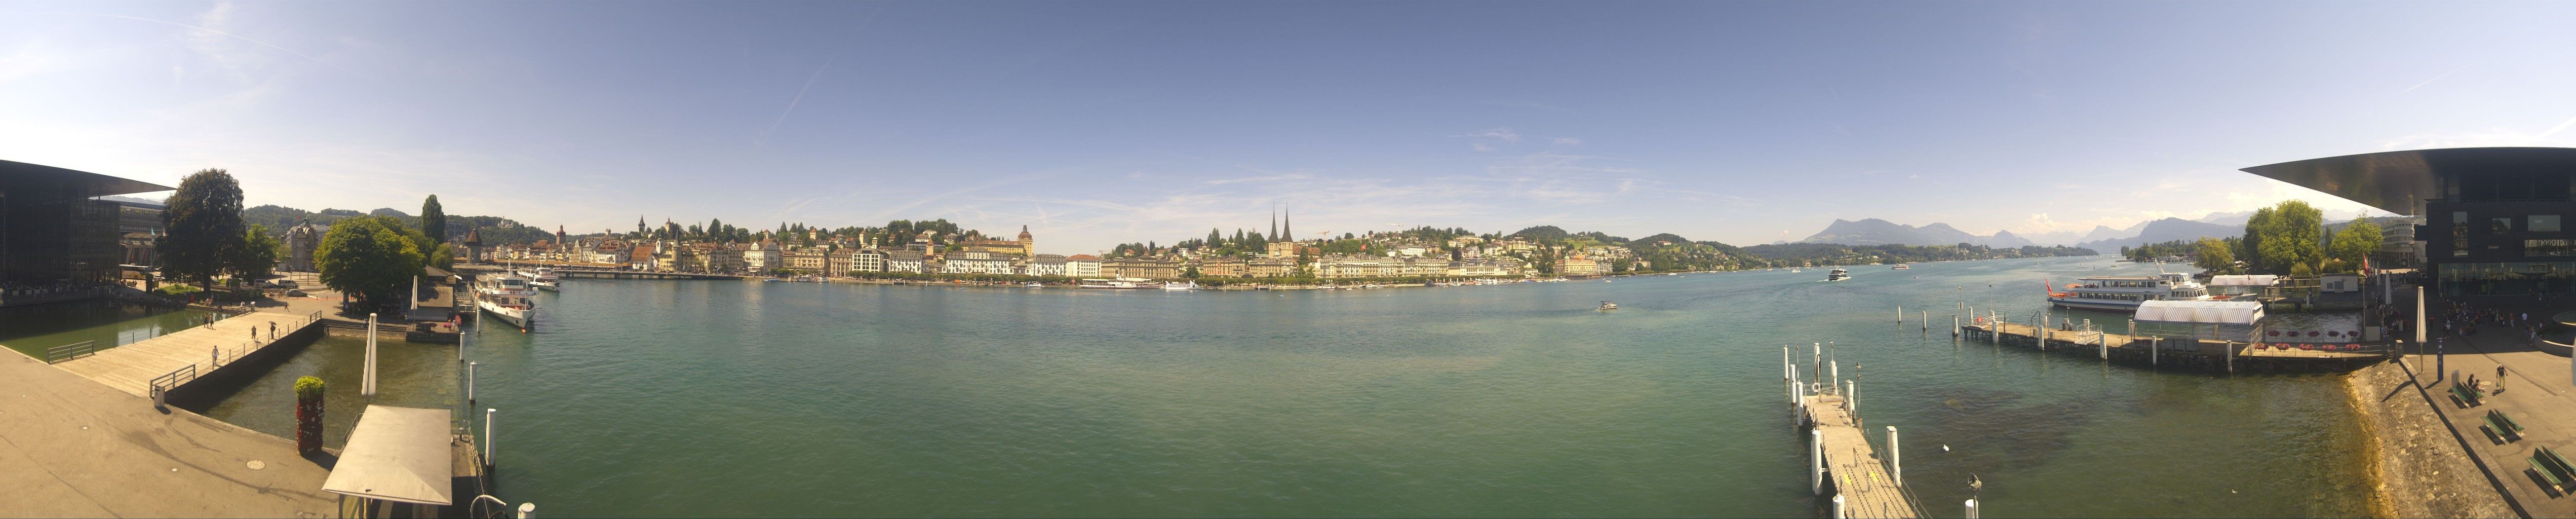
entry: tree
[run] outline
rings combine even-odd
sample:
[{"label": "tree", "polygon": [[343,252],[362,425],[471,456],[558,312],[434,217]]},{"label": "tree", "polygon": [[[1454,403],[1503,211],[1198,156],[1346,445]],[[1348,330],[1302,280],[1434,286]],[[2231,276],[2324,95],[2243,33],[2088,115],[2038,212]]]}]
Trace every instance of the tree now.
[{"label": "tree", "polygon": [[425,259],[427,265],[444,270],[451,270],[455,260],[459,253],[453,244],[439,244]]},{"label": "tree", "polygon": [[319,244],[315,253],[315,263],[323,284],[371,307],[393,306],[405,302],[413,277],[423,273],[424,260],[416,243],[402,232],[403,226],[388,217],[346,218],[332,227]]},{"label": "tree", "polygon": [[205,169],[194,173],[183,179],[176,192],[165,201],[164,226],[166,233],[159,241],[157,249],[166,270],[172,277],[183,280],[193,279],[200,285],[210,284],[213,276],[225,270],[235,251],[241,246],[245,230],[241,218],[243,194],[237,181],[222,169]]},{"label": "tree", "polygon": [[[2292,266],[2306,266],[2312,273],[2324,260],[2323,241],[2322,212],[2300,200],[2288,200],[2275,205],[2260,228],[2249,223],[2248,231],[2265,270],[2286,273]],[[2257,216],[2266,216],[2259,210]]]},{"label": "tree", "polygon": [[276,265],[282,245],[266,226],[254,224],[244,231],[242,246],[236,248],[228,257],[225,270],[237,280],[264,279],[271,275],[271,269]]},{"label": "tree", "polygon": [[2232,272],[2234,267],[2234,258],[2227,245],[2223,240],[2203,237],[2198,243],[2197,258],[2194,265],[2207,271],[2223,273]]},{"label": "tree", "polygon": [[420,244],[424,251],[434,249],[436,245],[446,244],[448,240],[447,220],[442,206],[433,193],[425,199],[420,216],[420,231],[429,238],[429,243]]},{"label": "tree", "polygon": [[2332,257],[2339,260],[2349,269],[2358,269],[2362,263],[2378,246],[2381,239],[2381,230],[2378,225],[2362,218],[2357,218],[2335,234],[2328,249]]}]

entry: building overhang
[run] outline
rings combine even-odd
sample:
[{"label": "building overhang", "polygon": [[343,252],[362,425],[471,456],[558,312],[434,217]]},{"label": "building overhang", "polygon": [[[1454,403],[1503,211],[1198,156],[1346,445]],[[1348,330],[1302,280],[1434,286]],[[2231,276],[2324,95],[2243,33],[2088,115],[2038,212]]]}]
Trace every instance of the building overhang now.
[{"label": "building overhang", "polygon": [[10,192],[51,193],[71,193],[83,198],[174,190],[174,188],[123,178],[56,167],[10,161],[0,159],[0,197]]},{"label": "building overhang", "polygon": [[2311,159],[2244,168],[2240,170],[2326,193],[2398,214],[2417,215],[2423,201],[2441,198],[2437,176],[2468,175],[2501,172],[2531,173],[2556,171],[2576,175],[2576,148],[2532,147],[2481,147],[2428,149],[2370,153]]}]

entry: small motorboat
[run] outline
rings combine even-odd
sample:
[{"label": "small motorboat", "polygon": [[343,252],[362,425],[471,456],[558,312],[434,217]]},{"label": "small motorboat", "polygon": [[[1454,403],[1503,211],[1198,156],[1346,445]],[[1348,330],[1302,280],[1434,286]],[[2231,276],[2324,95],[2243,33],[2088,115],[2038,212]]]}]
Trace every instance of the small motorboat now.
[{"label": "small motorboat", "polygon": [[1601,301],[1600,305],[1595,309],[1605,311],[1610,310],[1614,310],[1620,307],[1616,303],[1609,301]]}]

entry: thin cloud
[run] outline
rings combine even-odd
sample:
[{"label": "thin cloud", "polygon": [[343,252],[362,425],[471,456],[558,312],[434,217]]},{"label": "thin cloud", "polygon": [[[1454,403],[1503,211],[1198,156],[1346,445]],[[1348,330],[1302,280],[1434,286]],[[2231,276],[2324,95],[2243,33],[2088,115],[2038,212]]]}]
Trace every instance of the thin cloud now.
[{"label": "thin cloud", "polygon": [[774,132],[792,112],[797,105],[814,84],[831,66],[837,59],[838,53],[834,53],[809,78],[794,96],[778,118],[755,139],[755,146],[764,145],[766,138]]},{"label": "thin cloud", "polygon": [[[328,62],[317,57],[274,44],[240,35],[206,27],[162,20],[114,14],[67,12],[44,12],[31,14],[48,14],[116,18],[149,22],[175,26],[240,40],[297,56],[348,74],[372,81],[369,77]],[[228,14],[231,3],[222,3],[207,14],[219,17]]]}]

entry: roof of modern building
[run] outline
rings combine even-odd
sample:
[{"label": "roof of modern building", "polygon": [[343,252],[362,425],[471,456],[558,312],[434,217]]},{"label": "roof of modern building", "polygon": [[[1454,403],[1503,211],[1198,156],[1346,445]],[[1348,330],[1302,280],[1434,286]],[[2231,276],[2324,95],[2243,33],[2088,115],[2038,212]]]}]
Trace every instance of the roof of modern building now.
[{"label": "roof of modern building", "polygon": [[2390,151],[2311,159],[2243,168],[2247,172],[2320,191],[2398,214],[2415,214],[2416,203],[2441,197],[2434,181],[2435,173],[2470,174],[2493,172],[2557,172],[2576,171],[2576,148],[2528,147],[2484,147]]},{"label": "roof of modern building", "polygon": [[174,190],[174,188],[123,178],[50,166],[0,160],[0,191],[24,191],[33,192],[48,189],[76,189],[83,198]]}]

